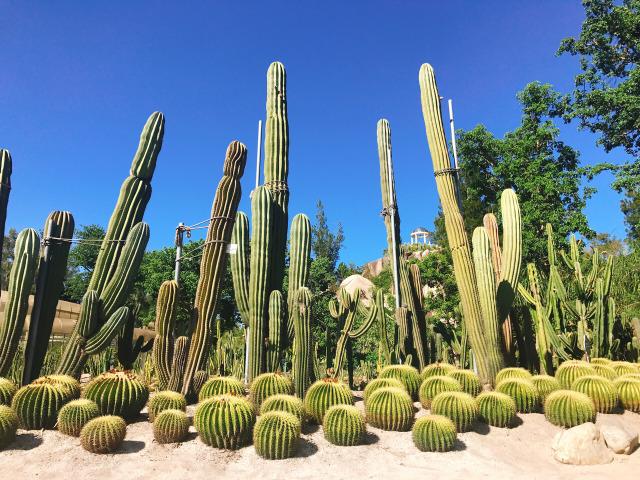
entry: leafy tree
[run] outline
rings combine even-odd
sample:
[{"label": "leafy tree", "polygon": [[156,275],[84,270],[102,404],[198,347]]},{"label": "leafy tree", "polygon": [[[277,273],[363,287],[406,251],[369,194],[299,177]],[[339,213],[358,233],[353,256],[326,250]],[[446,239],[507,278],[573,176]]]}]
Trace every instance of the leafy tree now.
[{"label": "leafy tree", "polygon": [[316,221],[312,227],[312,232],[311,245],[315,258],[324,258],[329,259],[331,271],[335,270],[339,255],[344,239],[343,227],[339,223],[336,233],[331,232],[328,226],[324,206],[319,199],[317,203]]},{"label": "leafy tree", "polygon": [[67,275],[65,280],[65,284],[61,299],[77,303],[81,302],[82,298],[86,291],[95,266],[100,248],[100,244],[98,241],[103,239],[105,235],[105,231],[103,227],[95,224],[83,225],[80,229],[75,232],[75,238],[88,241],[85,243],[78,243],[74,245],[69,254]]},{"label": "leafy tree", "polygon": [[9,276],[14,257],[14,249],[18,234],[17,230],[11,227],[5,236],[2,249],[1,271],[1,282],[2,288],[6,289],[8,285]]}]

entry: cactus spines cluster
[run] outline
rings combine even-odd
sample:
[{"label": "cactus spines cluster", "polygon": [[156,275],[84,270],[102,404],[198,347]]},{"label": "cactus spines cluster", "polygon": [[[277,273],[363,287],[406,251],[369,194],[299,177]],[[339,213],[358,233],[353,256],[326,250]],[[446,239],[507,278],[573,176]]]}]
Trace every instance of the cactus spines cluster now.
[{"label": "cactus spines cluster", "polygon": [[59,411],[71,398],[68,390],[61,385],[48,382],[37,382],[37,381],[19,389],[14,396],[12,402],[12,407],[18,417],[21,428],[28,430],[53,429],[56,423]]},{"label": "cactus spines cluster", "polygon": [[195,428],[204,444],[218,448],[235,450],[249,443],[251,439],[251,433],[256,420],[254,408],[246,399],[231,395],[221,395],[204,400],[198,405],[195,411],[193,422]]},{"label": "cactus spines cluster", "polygon": [[419,399],[422,406],[426,409],[430,408],[432,400],[440,393],[450,391],[463,391],[463,388],[459,381],[447,375],[442,375],[438,376],[428,376],[422,383],[419,390]]},{"label": "cactus spines cluster", "polygon": [[535,375],[531,377],[531,381],[536,389],[540,399],[541,404],[543,404],[547,396],[552,392],[558,390],[562,388],[560,384],[556,378],[548,375],[540,374],[542,375]]},{"label": "cactus spines cluster", "polygon": [[0,405],[0,450],[4,449],[7,446],[12,443],[15,438],[18,426],[19,426],[19,421],[17,416],[13,409],[5,405]]},{"label": "cactus spines cluster", "polygon": [[354,446],[360,444],[366,429],[365,421],[363,416],[355,406],[347,405],[335,405],[328,409],[324,417],[323,424],[323,430],[325,438],[332,444],[340,446]]},{"label": "cactus spines cluster", "polygon": [[2,377],[0,377],[0,405],[10,405],[13,397],[19,388],[10,380]]},{"label": "cactus spines cluster", "polygon": [[556,378],[564,389],[570,389],[574,381],[578,378],[583,376],[596,374],[595,370],[587,362],[575,360],[570,360],[562,363],[558,368],[555,375]]},{"label": "cactus spines cluster", "polygon": [[146,404],[149,396],[149,392],[148,387],[141,382],[133,372],[107,372],[95,378],[88,384],[83,393],[83,397],[94,401],[97,405],[102,415],[116,415],[128,420],[132,419],[138,416]]},{"label": "cactus spines cluster", "polygon": [[366,405],[368,397],[376,390],[380,388],[391,387],[406,389],[404,385],[401,381],[394,378],[376,378],[367,384],[363,392],[363,400]]},{"label": "cactus spines cluster", "polygon": [[215,376],[206,381],[200,390],[198,397],[200,402],[217,395],[228,394],[240,396],[244,396],[245,392],[245,387],[243,382],[232,376]]},{"label": "cactus spines cluster", "polygon": [[460,369],[452,371],[448,375],[448,376],[458,381],[462,387],[463,391],[475,397],[479,394],[482,389],[481,383],[479,378],[477,374],[470,370],[465,370]]},{"label": "cactus spines cluster", "polygon": [[[11,187],[12,161],[11,155],[9,151],[5,149],[0,149],[0,261],[2,256],[5,229],[7,208]],[[2,285],[2,289],[7,286]]]},{"label": "cactus spines cluster", "polygon": [[187,437],[189,428],[189,419],[184,411],[176,409],[167,409],[160,412],[155,419],[153,426],[154,437],[157,442],[161,444],[174,443],[181,442]]},{"label": "cactus spines cluster", "polygon": [[414,444],[420,451],[427,452],[444,452],[452,450],[455,444],[457,436],[456,426],[448,417],[440,415],[430,414],[417,419],[412,430],[412,437]]},{"label": "cactus spines cluster", "polygon": [[593,402],[597,412],[604,413],[611,413],[618,404],[618,395],[614,384],[612,381],[597,375],[588,375],[575,380],[571,389],[578,392],[586,394]]},{"label": "cactus spines cluster", "polygon": [[536,388],[530,380],[519,378],[512,378],[501,381],[496,387],[496,391],[506,394],[513,398],[516,404],[516,408],[519,413],[531,413],[537,411],[540,406],[540,397]]},{"label": "cactus spines cluster", "polygon": [[304,418],[304,405],[302,400],[296,396],[284,394],[277,394],[268,397],[263,401],[260,407],[260,414],[262,415],[271,411],[282,411],[290,413],[294,415],[302,422]]},{"label": "cactus spines cluster", "polygon": [[586,395],[579,392],[568,390],[558,390],[553,392],[546,398],[544,406],[544,413],[547,420],[555,425],[570,428],[587,422],[591,422],[595,421],[596,411],[593,401]]},{"label": "cactus spines cluster", "polygon": [[92,453],[100,454],[111,453],[117,450],[123,442],[126,435],[126,423],[121,417],[113,415],[106,415],[104,416],[96,417],[85,424],[80,433],[80,441],[83,448]]},{"label": "cactus spines cluster", "polygon": [[353,405],[353,396],[351,391],[347,385],[335,379],[326,378],[317,381],[309,388],[305,396],[304,401],[305,412],[307,416],[317,424],[322,424],[325,413],[331,406],[343,404],[344,405]]},{"label": "cactus spines cluster", "polygon": [[174,344],[173,331],[179,291],[177,282],[173,280],[163,282],[160,287],[158,294],[156,306],[156,320],[155,324],[156,334],[152,350],[153,361],[160,389],[167,389],[171,375],[174,349]]},{"label": "cactus spines cluster", "polygon": [[253,433],[253,441],[255,449],[258,455],[266,459],[277,460],[293,457],[295,454],[300,434],[301,427],[300,422],[295,416],[286,412],[272,411],[261,416],[256,423]]},{"label": "cactus spines cluster", "polygon": [[150,422],[155,422],[155,420],[160,413],[165,410],[176,410],[185,411],[187,403],[184,395],[173,391],[161,391],[151,397],[148,403],[148,414]]},{"label": "cactus spines cluster", "polygon": [[447,375],[457,369],[457,367],[453,365],[442,362],[439,362],[428,365],[422,370],[421,374],[423,379],[433,376],[440,376]]},{"label": "cactus spines cluster", "polygon": [[527,370],[523,368],[519,367],[509,367],[501,370],[496,376],[496,384],[501,382],[503,380],[512,378],[516,378],[531,379],[532,377],[531,373]]},{"label": "cactus spines cluster", "polygon": [[483,392],[475,398],[478,405],[479,414],[480,418],[484,420],[489,425],[502,428],[507,427],[511,424],[516,414],[516,404],[511,396],[498,392]]},{"label": "cactus spines cluster", "polygon": [[14,258],[9,277],[8,296],[4,311],[3,319],[0,325],[0,376],[6,376],[11,367],[23,329],[28,307],[28,302],[38,263],[38,254],[40,246],[40,238],[34,229],[24,229],[17,237],[14,250]]},{"label": "cactus spines cluster", "polygon": [[263,401],[270,396],[278,394],[286,394],[290,395],[294,393],[294,389],[293,384],[290,378],[281,373],[278,372],[274,373],[264,373],[255,378],[251,384],[249,390],[249,397],[252,403],[259,409]]},{"label": "cactus spines cluster", "polygon": [[469,430],[477,419],[479,414],[478,406],[474,398],[466,392],[443,392],[436,396],[431,403],[431,414],[442,415],[450,419],[455,425],[458,432],[463,432]]},{"label": "cactus spines cluster", "polygon": [[393,378],[402,382],[412,399],[417,400],[418,398],[418,393],[422,380],[421,376],[417,369],[409,365],[389,365],[384,367],[380,373],[379,378]]},{"label": "cactus spines cluster", "polygon": [[414,409],[413,402],[406,390],[392,387],[379,388],[369,396],[365,408],[367,421],[373,426],[384,430],[401,431],[406,431],[410,430],[414,420]]},{"label": "cactus spines cluster", "polygon": [[73,437],[79,436],[82,429],[87,422],[99,416],[100,412],[96,403],[91,400],[85,399],[77,399],[69,402],[60,409],[57,420],[57,427],[60,432]]},{"label": "cactus spines cluster", "polygon": [[640,412],[640,380],[629,378],[620,378],[613,381],[616,388],[621,406],[625,409],[634,412]]}]

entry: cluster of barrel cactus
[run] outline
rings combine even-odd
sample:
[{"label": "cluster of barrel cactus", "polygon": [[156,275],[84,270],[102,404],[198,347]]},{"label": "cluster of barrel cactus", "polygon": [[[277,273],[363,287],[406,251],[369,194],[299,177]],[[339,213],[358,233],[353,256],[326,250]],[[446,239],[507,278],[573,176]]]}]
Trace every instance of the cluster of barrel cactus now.
[{"label": "cluster of barrel cactus", "polygon": [[85,424],[80,433],[80,442],[83,448],[92,453],[100,454],[111,453],[117,450],[125,439],[127,426],[125,422],[121,417],[113,415],[107,415],[94,418]]},{"label": "cluster of barrel cactus", "polygon": [[101,415],[116,415],[128,420],[132,419],[138,416],[146,404],[149,397],[149,390],[147,386],[138,379],[134,372],[130,372],[115,371],[111,372],[107,372],[93,379],[86,387],[83,393],[83,397],[94,401],[98,405]]},{"label": "cluster of barrel cactus", "polygon": [[305,416],[303,400],[295,396],[286,394],[276,394],[268,397],[263,401],[260,407],[260,414],[264,414],[273,411],[283,411],[294,415],[302,422]]},{"label": "cluster of barrel cactus", "polygon": [[278,372],[274,373],[265,373],[256,377],[251,384],[249,390],[249,397],[256,407],[259,408],[264,400],[273,395],[282,394],[287,394],[289,395],[294,393],[294,387],[290,377]]},{"label": "cluster of barrel cactus", "polygon": [[419,390],[419,399],[422,406],[426,409],[430,408],[432,400],[440,393],[448,391],[463,391],[462,385],[456,379],[446,375],[439,375],[435,376],[428,376],[422,383]]},{"label": "cluster of barrel cactus", "polygon": [[422,379],[417,369],[409,365],[389,365],[384,367],[380,373],[379,378],[391,378],[399,380],[404,386],[412,399],[417,400]]},{"label": "cluster of barrel cactus", "polygon": [[367,384],[363,392],[363,400],[365,404],[373,392],[380,388],[391,387],[398,388],[406,390],[405,386],[401,381],[394,378],[376,378]]},{"label": "cluster of barrel cactus", "polygon": [[353,396],[351,391],[347,385],[335,379],[330,378],[326,378],[317,381],[309,388],[304,398],[304,405],[305,411],[309,419],[320,425],[323,423],[324,416],[328,409],[335,405],[353,405]]},{"label": "cluster of barrel cactus", "polygon": [[479,414],[478,406],[474,398],[466,392],[443,392],[435,397],[431,404],[431,413],[448,417],[455,425],[458,432],[463,432],[469,430],[477,419]]},{"label": "cluster of barrel cactus", "polygon": [[156,417],[164,410],[176,410],[185,411],[187,403],[185,397],[180,393],[172,391],[163,391],[155,394],[149,401],[147,406],[149,421],[154,422]]},{"label": "cluster of barrel cactus", "polygon": [[519,378],[512,378],[501,381],[496,387],[496,391],[510,396],[515,402],[517,411],[521,413],[529,413],[537,411],[540,406],[540,398],[535,386],[530,380]]}]

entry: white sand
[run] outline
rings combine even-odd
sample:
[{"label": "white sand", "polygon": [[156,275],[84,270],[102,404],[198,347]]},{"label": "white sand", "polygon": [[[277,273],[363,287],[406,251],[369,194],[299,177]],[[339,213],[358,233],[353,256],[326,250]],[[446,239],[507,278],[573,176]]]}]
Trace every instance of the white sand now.
[{"label": "white sand", "polygon": [[[560,429],[548,423],[541,414],[519,415],[522,423],[511,430],[478,425],[475,431],[461,434],[455,451],[444,453],[422,453],[412,443],[410,432],[386,432],[369,426],[365,445],[354,447],[339,447],[331,445],[324,438],[320,427],[307,427],[303,433],[296,458],[280,461],[266,461],[257,456],[252,445],[237,451],[224,451],[205,446],[196,436],[192,426],[189,440],[181,444],[161,445],[154,442],[151,425],[144,418],[128,426],[127,437],[120,451],[113,455],[94,455],[83,450],[78,439],[66,436],[56,431],[20,431],[16,442],[0,453],[0,478],[5,479],[88,480],[110,478],[121,480],[203,479],[214,480],[219,478],[264,479],[341,479],[345,478],[372,479],[462,479],[489,478],[496,480],[519,478],[548,480],[565,478],[596,479],[620,479],[636,477],[640,471],[640,450],[629,456],[617,455],[612,464],[593,466],[570,466],[557,463],[552,457],[551,444],[554,436]],[[640,431],[640,415],[627,412],[616,416],[636,431]],[[426,411],[420,410],[416,416],[424,415]],[[599,423],[607,415],[599,415]],[[355,404],[362,409],[362,400]],[[193,414],[193,407],[189,407],[188,413]]]}]

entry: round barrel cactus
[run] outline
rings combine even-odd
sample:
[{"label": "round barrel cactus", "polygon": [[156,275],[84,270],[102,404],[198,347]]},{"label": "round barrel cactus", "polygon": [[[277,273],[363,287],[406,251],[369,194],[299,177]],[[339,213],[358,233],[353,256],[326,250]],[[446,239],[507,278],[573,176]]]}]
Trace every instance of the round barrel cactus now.
[{"label": "round barrel cactus", "polygon": [[615,361],[608,365],[615,371],[615,372],[618,377],[627,374],[640,373],[636,364],[624,361]]},{"label": "round barrel cactus", "polygon": [[19,423],[18,417],[17,416],[13,409],[5,405],[0,405],[0,450],[3,449],[15,440],[16,433]]},{"label": "round barrel cactus", "polygon": [[18,416],[20,427],[27,430],[53,429],[57,421],[58,414],[60,410],[71,398],[68,390],[59,385],[45,382],[37,383],[34,382],[19,389],[14,396],[12,402],[12,407]]},{"label": "round barrel cactus", "polygon": [[132,419],[138,416],[146,404],[149,396],[149,391],[146,385],[141,382],[133,372],[127,371],[115,371],[101,374],[89,383],[83,393],[83,397],[95,401],[102,415],[116,415],[128,420]]},{"label": "round barrel cactus", "polygon": [[78,380],[68,375],[60,374],[52,374],[50,375],[44,376],[37,379],[32,383],[40,382],[45,383],[49,383],[60,386],[68,390],[69,398],[72,399],[79,399],[81,391],[80,384]]},{"label": "round barrel cactus", "polygon": [[57,426],[59,431],[64,434],[77,437],[86,423],[94,418],[99,416],[100,412],[96,403],[88,399],[77,399],[71,401],[62,407],[58,415]]},{"label": "round barrel cactus", "polygon": [[206,381],[199,392],[199,401],[201,402],[216,395],[229,394],[240,396],[245,396],[245,387],[243,382],[232,376],[214,376]]},{"label": "round barrel cactus", "polygon": [[474,397],[478,395],[482,389],[481,383],[479,378],[477,374],[470,370],[464,370],[458,369],[448,374],[448,376],[458,381],[462,387],[463,391],[469,394]]},{"label": "round barrel cactus", "polygon": [[148,411],[149,421],[154,422],[158,414],[163,411],[168,409],[185,411],[187,403],[183,394],[168,390],[166,391],[162,391],[157,393],[151,397],[148,403]]},{"label": "round barrel cactus", "polygon": [[517,411],[521,413],[529,413],[537,411],[540,405],[540,397],[537,390],[532,381],[519,378],[512,378],[500,382],[496,387],[496,391],[509,395],[515,402]]},{"label": "round barrel cactus", "polygon": [[540,375],[535,375],[530,378],[537,392],[540,399],[542,405],[548,394],[556,390],[560,390],[562,388],[558,380],[554,377],[547,375],[542,374]]},{"label": "round barrel cactus", "polygon": [[249,393],[249,397],[256,407],[259,409],[263,401],[270,396],[278,394],[285,394],[292,395],[294,392],[294,388],[292,380],[288,377],[281,373],[277,372],[275,373],[265,373],[258,376],[254,379],[250,386]]},{"label": "round barrel cactus", "polygon": [[206,444],[218,448],[235,450],[249,443],[256,418],[253,405],[244,398],[231,395],[219,395],[205,400],[196,407],[193,424],[201,439]]},{"label": "round barrel cactus", "polygon": [[294,456],[300,433],[301,426],[299,420],[292,414],[285,412],[272,411],[262,415],[257,421],[253,433],[253,441],[255,449],[258,455],[266,459],[271,459],[275,460],[289,458]]},{"label": "round barrel cactus", "polygon": [[455,424],[447,417],[440,415],[431,414],[422,417],[416,420],[412,430],[412,436],[415,446],[420,450],[424,452],[443,452],[450,451],[455,444],[457,433]]},{"label": "round barrel cactus", "polygon": [[349,405],[335,405],[328,409],[324,417],[323,426],[324,436],[330,443],[340,446],[354,446],[360,444],[363,436],[366,430],[365,422],[363,416],[355,406]]},{"label": "round barrel cactus", "polygon": [[512,397],[503,393],[492,391],[482,392],[477,398],[476,396],[480,418],[489,425],[502,428],[507,427],[511,424],[516,414],[516,404]]},{"label": "round barrel cactus", "polygon": [[380,388],[389,387],[393,387],[397,388],[406,389],[403,383],[396,379],[392,378],[376,378],[368,383],[365,387],[363,394],[363,400],[366,405],[368,397],[376,390]]},{"label": "round barrel cactus", "polygon": [[592,366],[587,362],[576,360],[569,360],[562,363],[558,368],[555,375],[556,378],[564,389],[570,389],[574,381],[581,376],[592,375],[596,373]]},{"label": "round barrel cactus", "polygon": [[518,378],[531,379],[532,375],[529,371],[523,368],[517,367],[509,367],[503,369],[498,372],[495,379],[495,384],[499,383],[503,380],[513,378]]},{"label": "round barrel cactus", "polygon": [[414,406],[411,398],[405,390],[392,387],[385,387],[377,390],[371,394],[365,407],[367,421],[373,426],[384,430],[399,431],[406,431],[410,430],[414,419]]},{"label": "round barrel cactus", "polygon": [[593,358],[589,361],[593,365],[609,365],[613,362],[610,359],[597,357],[598,358]]},{"label": "round barrel cactus", "polygon": [[625,374],[617,378],[624,379],[631,379],[640,380],[640,373],[634,373],[630,374]]},{"label": "round barrel cactus", "polygon": [[632,378],[620,378],[613,381],[617,391],[621,406],[625,409],[634,412],[640,412],[640,381]]},{"label": "round barrel cactus", "polygon": [[469,394],[465,392],[443,392],[435,397],[431,404],[431,414],[442,415],[450,419],[456,427],[457,431],[462,432],[469,430],[477,419],[479,414],[477,404],[474,398]]},{"label": "round barrel cactus", "polygon": [[437,363],[429,364],[422,370],[421,375],[423,379],[433,376],[443,376],[447,375],[453,371],[457,369],[457,367],[453,365],[442,362]]},{"label": "round barrel cactus", "polygon": [[10,406],[13,397],[18,389],[16,385],[8,379],[0,377],[0,405]]},{"label": "round barrel cactus", "polygon": [[282,411],[290,413],[294,415],[302,422],[304,415],[304,405],[301,399],[292,395],[282,394],[278,394],[269,397],[265,400],[263,402],[260,408],[260,413],[261,415],[271,411]]},{"label": "round barrel cactus", "polygon": [[94,418],[88,422],[82,429],[80,433],[80,441],[83,448],[89,452],[98,454],[111,453],[118,449],[124,440],[126,433],[126,424],[123,418],[113,415],[107,415]]},{"label": "round barrel cactus", "polygon": [[409,365],[388,365],[381,370],[379,378],[393,378],[402,382],[412,399],[418,400],[418,393],[422,378],[417,369]]},{"label": "round barrel cactus", "polygon": [[433,398],[440,393],[448,391],[463,391],[462,386],[456,379],[449,376],[428,376],[422,383],[419,390],[419,399],[422,406],[426,409],[430,408]]},{"label": "round barrel cactus", "polygon": [[304,408],[307,416],[316,423],[322,424],[325,413],[331,406],[343,404],[346,405],[354,405],[353,396],[351,391],[347,385],[335,379],[327,378],[316,381],[308,389],[304,399]]},{"label": "round barrel cactus", "polygon": [[597,375],[591,375],[578,378],[572,385],[572,390],[585,394],[592,400],[597,412],[605,413],[609,413],[618,405],[618,394],[615,386],[612,381]]},{"label": "round barrel cactus", "polygon": [[602,364],[592,364],[592,367],[597,375],[601,376],[608,379],[612,381],[616,379],[618,375],[614,369],[611,366]]},{"label": "round barrel cactus", "polygon": [[174,443],[181,442],[187,437],[189,429],[189,419],[184,411],[176,409],[165,409],[158,413],[153,424],[154,439],[161,444]]},{"label": "round barrel cactus", "polygon": [[559,390],[550,393],[545,402],[544,407],[545,416],[549,422],[555,425],[570,428],[588,422],[594,422],[596,415],[596,409],[591,399],[586,395],[582,393],[569,390]]}]

